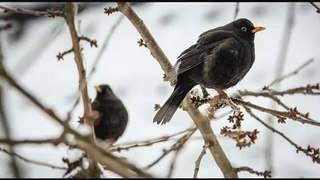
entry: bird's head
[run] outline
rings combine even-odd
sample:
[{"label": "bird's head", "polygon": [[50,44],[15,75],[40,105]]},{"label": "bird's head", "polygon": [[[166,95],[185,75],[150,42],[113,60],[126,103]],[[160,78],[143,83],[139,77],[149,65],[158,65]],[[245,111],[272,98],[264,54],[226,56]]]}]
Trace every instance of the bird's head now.
[{"label": "bird's head", "polygon": [[257,26],[255,27],[251,21],[245,18],[240,18],[230,23],[229,25],[231,25],[233,30],[237,36],[238,36],[250,42],[253,42],[254,40],[254,35],[255,33],[263,30],[267,28],[259,26]]},{"label": "bird's head", "polygon": [[98,95],[109,95],[107,94],[112,93],[112,90],[109,85],[105,84],[96,86],[95,87],[97,94]]}]

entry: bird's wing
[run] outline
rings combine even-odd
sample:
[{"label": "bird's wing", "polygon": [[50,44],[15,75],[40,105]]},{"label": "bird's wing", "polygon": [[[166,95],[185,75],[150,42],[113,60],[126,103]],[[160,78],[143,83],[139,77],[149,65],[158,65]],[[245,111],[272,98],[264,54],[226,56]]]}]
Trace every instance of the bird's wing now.
[{"label": "bird's wing", "polygon": [[201,34],[198,39],[197,43],[193,45],[184,51],[180,54],[174,68],[176,68],[178,72],[178,75],[185,72],[199,64],[203,62],[203,58],[200,58],[201,54],[206,51],[210,51],[216,47],[223,41],[229,38],[233,37],[233,35],[229,32],[228,31],[212,29]]}]

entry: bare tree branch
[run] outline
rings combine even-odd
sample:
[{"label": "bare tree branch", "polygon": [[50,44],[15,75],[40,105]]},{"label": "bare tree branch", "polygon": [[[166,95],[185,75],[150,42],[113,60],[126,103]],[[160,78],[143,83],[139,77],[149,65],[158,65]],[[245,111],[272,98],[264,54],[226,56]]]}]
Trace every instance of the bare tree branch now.
[{"label": "bare tree branch", "polygon": [[299,115],[301,113],[297,113],[295,108],[288,111],[280,111],[268,108],[263,107],[258,105],[256,105],[247,101],[239,100],[241,99],[232,98],[233,102],[242,106],[250,107],[251,108],[256,109],[262,112],[268,113],[276,117],[279,116],[291,119],[295,121],[297,121],[303,124],[308,124],[316,126],[320,126],[320,122],[316,121],[311,121],[303,116]]},{"label": "bare tree branch", "polygon": [[13,152],[10,152],[5,149],[0,147],[0,151],[5,153],[9,155],[9,156],[13,156],[18,158],[19,159],[28,163],[35,164],[37,165],[49,167],[55,169],[60,169],[65,170],[68,168],[55,165],[52,165],[44,162],[40,162],[28,159],[21,156]]},{"label": "bare tree branch", "polygon": [[60,144],[63,140],[63,139],[62,135],[61,137],[49,139],[35,139],[27,140],[29,139],[23,140],[13,140],[9,138],[5,139],[0,139],[0,144],[2,143],[10,145],[16,145],[33,144],[47,144],[47,143],[51,144],[56,145]]},{"label": "bare tree branch", "polygon": [[[6,138],[11,139],[12,134],[11,133],[10,121],[8,121],[7,110],[5,104],[9,102],[5,102],[6,96],[6,91],[4,86],[0,84],[0,119],[2,123],[2,127]],[[21,176],[20,170],[19,170],[17,161],[15,156],[11,156],[11,160],[10,164],[13,176],[17,178],[20,178]],[[0,63],[3,63],[2,44],[0,41]],[[12,144],[10,144],[8,145],[10,153],[11,152],[15,152],[13,147]],[[1,36],[1,33],[0,35]],[[1,37],[0,38],[1,40]]]},{"label": "bare tree branch", "polygon": [[[132,164],[130,164],[121,159],[114,156],[108,152],[105,151],[100,148],[94,144],[88,142],[88,141],[80,139],[73,145],[83,150],[95,160],[103,165],[104,165],[105,168],[110,170],[122,176],[122,177],[135,178],[141,177],[148,178],[152,178],[151,174],[146,173],[138,168]],[[111,158],[105,158],[107,157],[113,157]]]},{"label": "bare tree branch", "polygon": [[300,151],[304,153],[306,155],[310,157],[315,161],[318,163],[320,163],[320,161],[319,157],[314,158],[314,156],[318,156],[316,154],[314,155],[309,152],[311,150],[307,150],[310,148],[304,149],[296,143],[289,138],[283,133],[272,127],[259,118],[258,116],[254,114],[250,108],[246,107],[244,107],[247,112],[255,119],[262,124],[268,129],[274,133],[278,134],[279,135],[287,141],[293,146],[296,148],[296,152]]},{"label": "bare tree branch", "polygon": [[281,77],[279,77],[274,80],[267,86],[265,87],[268,88],[275,84],[279,83],[283,80],[294,75],[298,74],[300,70],[301,72],[301,70],[306,67],[314,61],[314,59],[311,59],[305,62],[300,66],[292,72],[289,73]]},{"label": "bare tree branch", "polygon": [[237,17],[239,12],[239,8],[240,2],[236,2],[235,10],[233,19],[236,20]]},{"label": "bare tree branch", "polygon": [[110,148],[109,151],[114,152],[112,151],[116,151],[120,152],[122,150],[128,150],[133,148],[142,147],[151,146],[154,144],[162,142],[166,142],[167,141],[173,137],[177,136],[186,132],[193,131],[197,130],[195,129],[197,128],[193,126],[189,128],[180,132],[172,134],[173,135],[163,136],[158,138],[147,140],[134,142],[122,144],[117,145]]},{"label": "bare tree branch", "polygon": [[167,178],[171,178],[172,175],[174,170],[178,155],[180,154],[179,151],[180,153],[180,149],[179,149],[176,151],[175,152],[173,156],[172,161],[171,160],[169,171],[166,177]]},{"label": "bare tree branch", "polygon": [[20,8],[11,8],[3,6],[0,5],[0,9],[3,9],[4,11],[4,13],[10,12],[13,13],[23,14],[37,16],[45,16],[55,18],[53,17],[58,16],[63,17],[63,12],[55,10],[49,10],[49,9],[45,11],[37,11],[31,10]]},{"label": "bare tree branch", "polygon": [[320,10],[319,6],[318,6],[313,2],[309,2],[312,6],[316,8],[318,10],[315,12],[320,13]]},{"label": "bare tree branch", "polygon": [[[302,87],[294,88],[282,91],[277,91],[268,89],[266,92],[262,91],[263,92],[254,92],[246,90],[240,91],[238,91],[239,95],[242,96],[246,96],[265,97],[270,98],[283,107],[287,110],[291,110],[289,109],[291,108],[286,105],[277,97],[275,96],[280,96],[298,94],[318,95],[320,95],[320,92],[314,92],[315,90],[320,91],[320,87],[319,83],[315,85],[308,85],[304,87]],[[299,112],[295,112],[299,115],[308,120],[316,122],[317,121],[309,117],[309,113],[305,113],[305,114]]]},{"label": "bare tree branch", "polygon": [[314,90],[320,90],[319,85],[319,83],[318,83],[314,85],[312,85],[308,84],[307,86],[299,87],[286,90],[282,91],[273,90],[269,89],[267,89],[271,95],[280,96],[289,95],[298,94],[302,94],[307,95],[305,94],[312,95],[320,95],[320,92],[314,92]]},{"label": "bare tree branch", "polygon": [[190,129],[187,133],[177,140],[177,142],[173,144],[170,148],[171,149],[165,150],[163,150],[163,154],[158,158],[155,160],[150,164],[143,169],[148,169],[152,167],[162,160],[165,156],[167,156],[170,152],[175,151],[176,151],[180,150],[181,146],[182,148],[183,146],[190,138],[194,133],[196,131],[195,127],[194,129]]},{"label": "bare tree branch", "polygon": [[75,56],[75,60],[77,67],[79,78],[79,88],[81,92],[82,96],[84,111],[84,118],[88,118],[91,113],[91,102],[88,94],[87,87],[86,75],[86,71],[83,64],[83,60],[81,54],[80,46],[79,41],[79,37],[75,27],[74,17],[75,13],[74,3],[66,3],[65,9],[64,16],[69,28],[70,33],[73,46],[73,51]]},{"label": "bare tree branch", "polygon": [[201,161],[203,157],[206,153],[207,148],[209,147],[209,143],[206,143],[203,147],[203,149],[200,154],[195,163],[195,168],[193,178],[197,178],[198,173],[200,168]]},{"label": "bare tree branch", "polygon": [[264,176],[264,178],[268,177],[272,177],[271,175],[271,171],[268,171],[266,170],[263,172],[256,171],[249,167],[246,167],[245,166],[241,167],[235,168],[237,172],[246,171],[252,174],[256,174],[258,176]]},{"label": "bare tree branch", "polygon": [[89,80],[92,75],[95,71],[97,67],[97,65],[101,59],[103,52],[105,52],[113,35],[117,28],[120,24],[124,18],[124,16],[122,13],[121,15],[111,27],[103,44],[101,48],[93,62],[92,68],[89,73],[87,79]]}]

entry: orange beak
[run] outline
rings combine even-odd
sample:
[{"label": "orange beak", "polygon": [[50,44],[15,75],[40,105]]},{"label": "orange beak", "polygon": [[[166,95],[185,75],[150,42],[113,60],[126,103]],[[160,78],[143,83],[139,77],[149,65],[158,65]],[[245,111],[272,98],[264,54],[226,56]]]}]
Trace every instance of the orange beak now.
[{"label": "orange beak", "polygon": [[261,31],[267,28],[263,27],[255,27],[255,29],[254,29],[250,32],[255,33]]},{"label": "orange beak", "polygon": [[99,86],[95,86],[96,91],[99,93],[103,92],[102,91],[101,87]]}]

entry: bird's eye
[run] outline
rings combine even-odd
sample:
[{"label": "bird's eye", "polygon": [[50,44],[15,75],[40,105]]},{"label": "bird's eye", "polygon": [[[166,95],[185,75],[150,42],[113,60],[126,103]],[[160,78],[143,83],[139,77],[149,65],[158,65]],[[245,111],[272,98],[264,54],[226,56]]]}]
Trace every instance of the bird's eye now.
[{"label": "bird's eye", "polygon": [[245,27],[241,27],[241,31],[246,32],[247,30],[247,28]]}]

